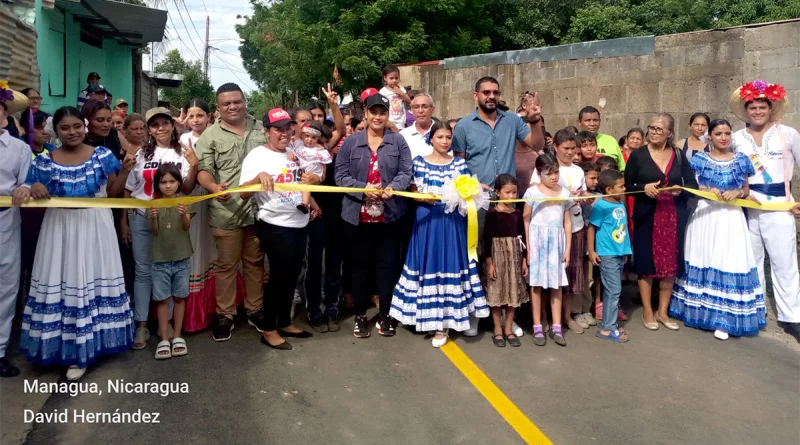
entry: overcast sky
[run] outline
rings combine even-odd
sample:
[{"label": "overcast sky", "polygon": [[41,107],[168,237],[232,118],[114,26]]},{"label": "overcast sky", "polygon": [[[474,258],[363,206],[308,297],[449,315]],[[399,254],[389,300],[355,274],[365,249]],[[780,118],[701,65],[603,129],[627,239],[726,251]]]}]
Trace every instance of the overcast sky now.
[{"label": "overcast sky", "polygon": [[[237,19],[237,15],[252,15],[252,9],[248,0],[185,0],[185,7],[177,0],[169,2],[168,11],[167,30],[164,43],[167,51],[177,49],[185,60],[202,60],[205,35],[206,17],[210,15],[210,43],[211,49],[209,74],[214,89],[227,82],[235,82],[248,92],[257,87],[243,68],[239,54],[239,38],[234,26],[242,21]],[[148,70],[150,69],[150,57],[145,55],[143,66]],[[156,65],[163,54],[158,54],[155,61]]]}]

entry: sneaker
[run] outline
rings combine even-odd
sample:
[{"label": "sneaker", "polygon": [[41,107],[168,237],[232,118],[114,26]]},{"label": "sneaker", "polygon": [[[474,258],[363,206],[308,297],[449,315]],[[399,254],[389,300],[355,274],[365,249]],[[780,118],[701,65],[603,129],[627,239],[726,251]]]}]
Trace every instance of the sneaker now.
[{"label": "sneaker", "polygon": [[512,331],[516,337],[520,337],[524,336],[524,332],[522,328],[515,322],[512,321]]},{"label": "sneaker", "polygon": [[582,329],[586,329],[590,328],[588,323],[585,319],[582,314],[578,314],[574,316],[574,320]]},{"label": "sneaker", "polygon": [[463,330],[463,335],[467,337],[474,337],[478,335],[478,328],[479,320],[471,314],[469,316],[469,322],[470,328],[464,331]]},{"label": "sneaker", "polygon": [[248,324],[256,329],[259,333],[263,333],[266,329],[265,324],[266,320],[264,315],[262,311],[257,311],[248,316]]},{"label": "sneaker", "polygon": [[393,319],[391,319],[387,316],[386,318],[379,320],[377,324],[378,330],[379,335],[386,337],[393,337],[396,333],[396,324]]},{"label": "sneaker", "polygon": [[368,320],[366,314],[361,316],[354,316],[354,326],[353,335],[357,338],[368,338],[371,334],[368,325]]},{"label": "sneaker", "polygon": [[590,312],[589,312],[582,314],[584,321],[590,326],[596,326],[597,322]]},{"label": "sneaker", "polygon": [[327,322],[323,320],[322,320],[314,322],[315,321],[309,321],[309,324],[314,331],[319,333],[323,333],[331,331]]},{"label": "sneaker", "polygon": [[[581,334],[584,332],[584,328],[574,319],[570,318],[568,321],[567,325],[570,330],[577,334]],[[555,329],[549,333],[551,333],[551,338],[553,338],[552,334],[555,330]],[[560,330],[558,333],[560,334]],[[588,324],[587,327],[588,329]]]},{"label": "sneaker", "polygon": [[68,381],[76,381],[83,377],[86,372],[87,368],[80,368],[74,365],[69,367],[66,373],[66,377]]},{"label": "sneaker", "polygon": [[217,318],[214,322],[212,328],[212,337],[214,341],[219,342],[230,340],[232,331],[234,327],[233,320],[223,316]]},{"label": "sneaker", "polygon": [[328,322],[328,326],[329,332],[337,332],[340,330],[340,326],[337,320],[331,318]]}]

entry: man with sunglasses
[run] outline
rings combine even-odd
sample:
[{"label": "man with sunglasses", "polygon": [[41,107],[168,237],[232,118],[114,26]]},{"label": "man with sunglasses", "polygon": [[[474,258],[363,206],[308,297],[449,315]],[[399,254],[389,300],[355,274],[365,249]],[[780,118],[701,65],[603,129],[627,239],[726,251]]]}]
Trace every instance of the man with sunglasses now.
[{"label": "man with sunglasses", "polygon": [[[496,177],[501,174],[510,174],[516,176],[516,142],[520,141],[532,147],[536,152],[544,147],[544,135],[540,128],[541,120],[538,107],[532,107],[527,114],[527,123],[515,113],[498,109],[501,93],[499,83],[494,77],[483,77],[476,82],[473,97],[477,104],[476,109],[457,123],[454,131],[452,147],[454,154],[465,158],[470,171],[475,175],[481,183],[493,189]],[[486,211],[480,210],[478,214],[479,247],[481,244]],[[467,336],[477,336],[477,319],[470,319],[471,328],[463,333]],[[536,130],[532,131],[531,126]]]}]

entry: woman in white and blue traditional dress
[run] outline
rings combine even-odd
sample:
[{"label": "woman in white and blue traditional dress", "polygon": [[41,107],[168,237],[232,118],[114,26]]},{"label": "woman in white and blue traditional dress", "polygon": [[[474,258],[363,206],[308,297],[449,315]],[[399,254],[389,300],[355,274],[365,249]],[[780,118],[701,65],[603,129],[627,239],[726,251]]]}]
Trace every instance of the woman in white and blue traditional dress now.
[{"label": "woman in white and blue traditional dress", "polygon": [[[32,363],[68,365],[67,379],[78,380],[98,357],[130,349],[133,342],[134,328],[111,210],[102,208],[49,208],[44,219],[35,256],[30,289],[24,310],[21,338],[21,349]],[[54,114],[53,125],[63,145],[59,150],[38,156],[34,161],[24,187],[17,189],[21,199],[46,199],[51,196],[91,198],[122,195],[127,176],[135,163],[133,153],[127,154],[122,166],[111,151],[104,147],[93,147],[84,143],[85,129],[83,116],[73,107],[63,107]]]},{"label": "woman in white and blue traditional dress", "polygon": [[[685,271],[675,284],[669,311],[670,315],[683,321],[686,326],[707,330],[715,330],[715,337],[723,341],[730,336],[755,336],[766,324],[765,302],[745,215],[740,207],[701,198],[688,224],[685,245]],[[722,200],[743,199],[749,195],[748,177],[755,173],[752,163],[745,154],[730,152],[731,125],[722,119],[710,122],[709,135],[713,149],[709,152],[698,152],[689,161],[696,174],[700,188],[712,191]]]},{"label": "woman in white and blue traditional dress", "polygon": [[[440,347],[447,343],[448,330],[464,331],[470,328],[469,319],[470,313],[479,318],[489,317],[489,310],[480,281],[477,263],[469,259],[467,248],[467,229],[466,218],[457,211],[446,213],[444,203],[436,200],[419,200],[414,226],[402,274],[394,291],[389,315],[405,325],[415,325],[417,332],[435,332],[432,341],[433,347]],[[432,154],[425,157],[418,156],[413,159],[413,189],[420,193],[442,195],[444,182],[470,173],[464,159],[448,154],[452,141],[452,132],[445,122],[436,121],[430,130],[428,140],[434,149]]]}]

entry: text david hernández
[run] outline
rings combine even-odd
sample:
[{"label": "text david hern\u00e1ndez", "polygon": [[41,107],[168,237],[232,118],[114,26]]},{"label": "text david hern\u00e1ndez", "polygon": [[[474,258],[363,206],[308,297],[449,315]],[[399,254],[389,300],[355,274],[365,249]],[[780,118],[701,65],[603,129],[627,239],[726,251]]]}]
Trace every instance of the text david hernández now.
[{"label": "text david hern\u00e1ndez", "polygon": [[[133,395],[139,394],[148,395],[157,395],[164,397],[176,394],[189,394],[189,388],[188,383],[149,382],[129,382],[122,379],[108,380],[104,389],[97,382],[42,382],[38,380],[24,380],[24,394],[62,394],[74,397],[85,394],[103,395],[103,393]],[[23,415],[25,423],[160,423],[160,413],[144,411],[140,409],[125,411],[118,409],[99,412],[81,408],[71,409],[65,408],[48,412],[25,409]]]}]

